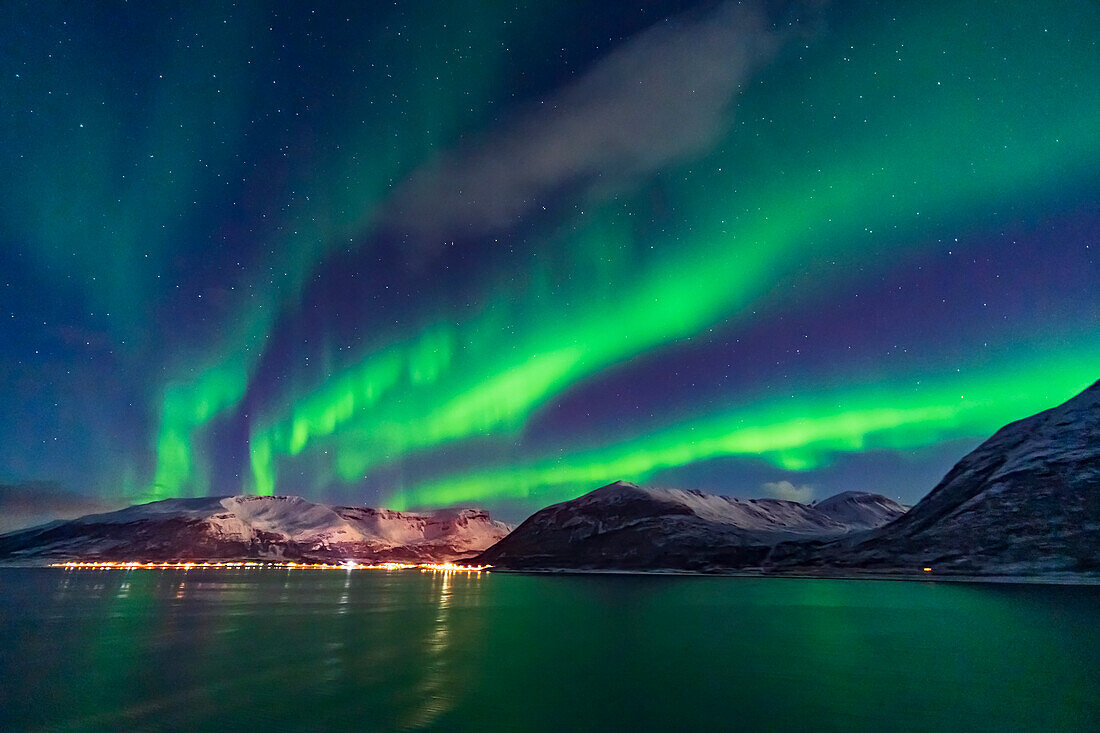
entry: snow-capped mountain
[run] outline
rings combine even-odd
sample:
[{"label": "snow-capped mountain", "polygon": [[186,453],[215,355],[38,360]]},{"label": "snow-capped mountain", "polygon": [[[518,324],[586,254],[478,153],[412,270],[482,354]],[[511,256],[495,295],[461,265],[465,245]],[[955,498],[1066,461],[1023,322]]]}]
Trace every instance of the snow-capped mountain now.
[{"label": "snow-capped mountain", "polygon": [[901,505],[881,495],[864,492],[846,491],[835,495],[813,505],[814,510],[852,529],[870,529],[882,526],[894,520],[907,511],[909,507]]},{"label": "snow-capped mountain", "polygon": [[833,537],[881,525],[904,513],[904,508],[883,496],[848,492],[813,506],[777,499],[739,499],[683,490],[643,488],[627,482],[616,482],[575,499],[540,510],[480,556],[477,561],[512,568],[543,568],[694,569],[710,567],[738,567],[760,563],[776,543],[785,540]]},{"label": "snow-capped mountain", "polygon": [[509,526],[491,519],[486,512],[470,509],[453,509],[417,514],[367,508],[330,506],[310,502],[298,497],[234,496],[163,500],[0,535],[0,559],[44,558],[161,559],[267,558],[373,561],[444,561],[466,558],[483,550],[507,534]]},{"label": "snow-capped mountain", "polygon": [[1007,425],[972,452],[963,458],[924,499],[898,520],[866,536],[818,545],[780,545],[768,560],[775,570],[795,568],[844,568],[913,572],[929,566],[932,573],[1031,574],[1058,571],[1082,573],[1100,573],[1100,381],[1058,407]]}]

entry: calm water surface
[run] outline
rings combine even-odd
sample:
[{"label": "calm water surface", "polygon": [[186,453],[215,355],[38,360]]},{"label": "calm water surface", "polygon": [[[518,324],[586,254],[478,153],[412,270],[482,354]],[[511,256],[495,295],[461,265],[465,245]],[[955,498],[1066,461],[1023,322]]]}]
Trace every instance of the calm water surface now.
[{"label": "calm water surface", "polygon": [[114,571],[0,568],[0,729],[83,730],[221,729],[226,730],[779,730],[1100,730],[1100,588],[867,581],[623,576],[457,575],[419,572],[266,570]]}]

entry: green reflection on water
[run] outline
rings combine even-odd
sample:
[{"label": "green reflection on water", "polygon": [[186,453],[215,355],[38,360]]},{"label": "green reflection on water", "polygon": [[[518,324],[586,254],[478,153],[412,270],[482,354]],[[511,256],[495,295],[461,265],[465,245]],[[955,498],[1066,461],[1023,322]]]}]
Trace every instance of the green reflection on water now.
[{"label": "green reflection on water", "polygon": [[422,572],[200,571],[79,571],[3,569],[0,577],[0,729],[245,728],[396,730],[814,729],[819,730],[1091,730],[1100,725],[1100,709],[1092,693],[1100,681],[1100,640],[1095,632],[1100,588],[865,581],[628,576],[449,575]]}]

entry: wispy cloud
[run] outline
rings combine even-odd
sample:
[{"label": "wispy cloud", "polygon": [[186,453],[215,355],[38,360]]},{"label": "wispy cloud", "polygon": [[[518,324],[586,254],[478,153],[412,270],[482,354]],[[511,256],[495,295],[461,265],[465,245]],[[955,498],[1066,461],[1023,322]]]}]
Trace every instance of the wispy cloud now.
[{"label": "wispy cloud", "polygon": [[594,200],[628,188],[658,169],[705,154],[728,130],[732,122],[732,101],[751,75],[775,54],[781,35],[772,31],[760,6],[727,2],[704,15],[669,20],[645,31],[607,55],[579,79],[483,137],[472,146],[442,155],[412,174],[398,190],[387,212],[390,226],[423,242],[460,233],[475,234],[507,228],[569,187],[578,187],[580,200]]}]

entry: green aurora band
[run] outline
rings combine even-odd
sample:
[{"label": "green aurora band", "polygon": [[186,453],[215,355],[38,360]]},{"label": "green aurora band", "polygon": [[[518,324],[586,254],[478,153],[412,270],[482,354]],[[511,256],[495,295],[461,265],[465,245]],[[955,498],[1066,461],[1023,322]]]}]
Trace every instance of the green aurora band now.
[{"label": "green aurora band", "polygon": [[[689,168],[692,175],[670,176],[666,192],[689,225],[663,235],[637,231],[622,210],[644,211],[645,197],[626,197],[586,213],[569,231],[542,243],[578,255],[567,278],[538,263],[512,290],[506,286],[471,320],[450,323],[444,311],[424,334],[398,339],[254,423],[251,441],[252,489],[264,494],[276,490],[279,460],[313,450],[328,452],[339,480],[354,483],[372,469],[442,444],[477,437],[513,441],[538,407],[603,369],[781,304],[775,284],[799,278],[807,300],[845,287],[844,265],[880,272],[916,256],[937,234],[982,221],[988,212],[1044,200],[1100,166],[1100,96],[1080,93],[1084,80],[1100,78],[1100,63],[1087,36],[1097,27],[1095,10],[1085,16],[1049,9],[1006,29],[976,10],[952,9],[949,22],[922,9],[860,28],[859,35],[808,48],[812,79],[786,80],[781,62],[738,100],[737,123],[719,151]],[[505,466],[393,493],[391,507],[524,495],[547,486],[580,490],[588,484],[725,454],[760,454],[789,469],[818,465],[823,451],[856,449],[855,445],[913,446],[993,430],[1005,420],[1067,397],[1096,376],[1076,348],[1065,349],[1065,381],[1039,395],[1036,371],[1010,381],[994,375],[964,385],[982,400],[950,403],[956,384],[917,399],[905,390],[865,399],[857,391],[826,410],[812,398],[780,405],[722,406],[752,431],[731,433],[721,420],[699,447],[696,426],[659,433],[658,437],[578,455],[565,466]],[[1057,25],[1059,42],[1037,47],[1035,27]],[[1028,47],[1032,58],[1004,74],[1003,57]],[[657,252],[642,261],[630,254],[649,247]]]},{"label": "green aurora band", "polygon": [[[963,244],[1006,223],[1042,219],[1100,168],[1100,9],[1095,2],[917,3],[821,3],[828,27],[790,30],[774,61],[744,84],[709,152],[589,196],[562,191],[563,208],[508,232],[519,254],[464,275],[474,280],[470,307],[457,311],[446,284],[428,283],[415,323],[395,326],[362,305],[362,338],[350,357],[329,333],[293,334],[329,350],[312,371],[289,365],[277,379],[259,384],[260,369],[279,357],[268,349],[281,327],[307,308],[310,283],[338,255],[370,262],[396,187],[441,155],[460,155],[472,142],[491,147],[528,84],[515,81],[584,23],[592,4],[432,3],[371,8],[325,26],[327,50],[276,26],[292,15],[275,3],[125,9],[76,3],[48,13],[24,2],[0,34],[14,63],[0,78],[7,119],[0,147],[3,245],[15,242],[44,290],[74,304],[89,332],[71,335],[78,344],[104,333],[113,361],[135,394],[133,447],[97,479],[100,493],[146,499],[242,491],[315,495],[420,468],[379,488],[393,508],[521,498],[561,500],[613,479],[658,480],[663,470],[726,456],[760,459],[783,470],[812,470],[848,452],[906,450],[987,434],[1006,422],[1064,400],[1100,376],[1100,336],[1094,315],[1029,326],[1022,332],[974,333],[975,349],[961,359],[927,333],[919,366],[848,376],[774,380],[767,396],[731,393],[688,414],[656,415],[643,432],[578,439],[562,434],[533,454],[521,444],[534,419],[585,384],[650,356],[667,356],[714,331],[747,330],[773,316],[824,308],[879,278],[940,256],[938,240],[959,237]],[[456,471],[443,459],[423,473],[434,452],[455,454],[467,446],[493,448],[493,458]],[[239,486],[215,464],[209,448],[233,426]],[[130,55],[102,41],[120,18],[137,30]],[[48,395],[63,418],[78,379]]]},{"label": "green aurora band", "polygon": [[[506,61],[506,46],[489,41],[524,32],[519,27],[501,32],[501,8],[486,8],[475,17],[458,8],[424,6],[412,23],[441,23],[470,40],[469,53],[456,60],[439,46],[433,54],[392,42],[384,26],[378,25],[353,41],[358,45],[383,47],[390,62],[378,65],[363,63],[373,82],[350,89],[328,135],[344,142],[295,170],[288,184],[290,199],[271,225],[271,259],[261,273],[246,274],[237,286],[246,295],[233,322],[246,324],[219,346],[175,364],[173,371],[181,376],[169,382],[161,393],[154,482],[143,495],[146,500],[207,494],[210,482],[201,460],[202,448],[195,442],[205,426],[236,408],[246,392],[253,371],[280,313],[300,306],[301,293],[309,277],[326,257],[357,242],[370,225],[393,180],[400,178],[412,164],[430,156],[442,142],[481,120],[496,72]],[[374,106],[380,90],[399,83],[389,71],[393,68],[414,69],[414,78],[405,81],[422,91],[400,106]],[[253,489],[271,494],[274,477],[266,475],[263,457],[270,447],[261,435],[252,441]],[[361,407],[373,387],[363,384],[353,390]],[[428,123],[406,131],[409,115]],[[400,148],[393,143],[394,130],[405,130]],[[232,98],[247,96],[241,87],[225,96]],[[370,109],[370,126],[361,118]]]},{"label": "green aurora band", "polygon": [[821,393],[757,405],[722,416],[702,418],[621,443],[519,465],[442,478],[394,495],[386,505],[399,509],[420,506],[436,506],[474,500],[538,497],[544,503],[568,499],[593,487],[624,478],[636,481],[648,480],[660,471],[722,456],[758,457],[791,472],[821,467],[838,453],[885,449],[904,450],[927,446],[952,438],[987,434],[1011,421],[1056,405],[1087,387],[1096,379],[1095,364],[1100,363],[1100,349],[1095,346],[1055,358],[1041,358],[1023,368],[1015,366],[977,377],[951,378],[909,389],[878,384],[829,394]]}]

